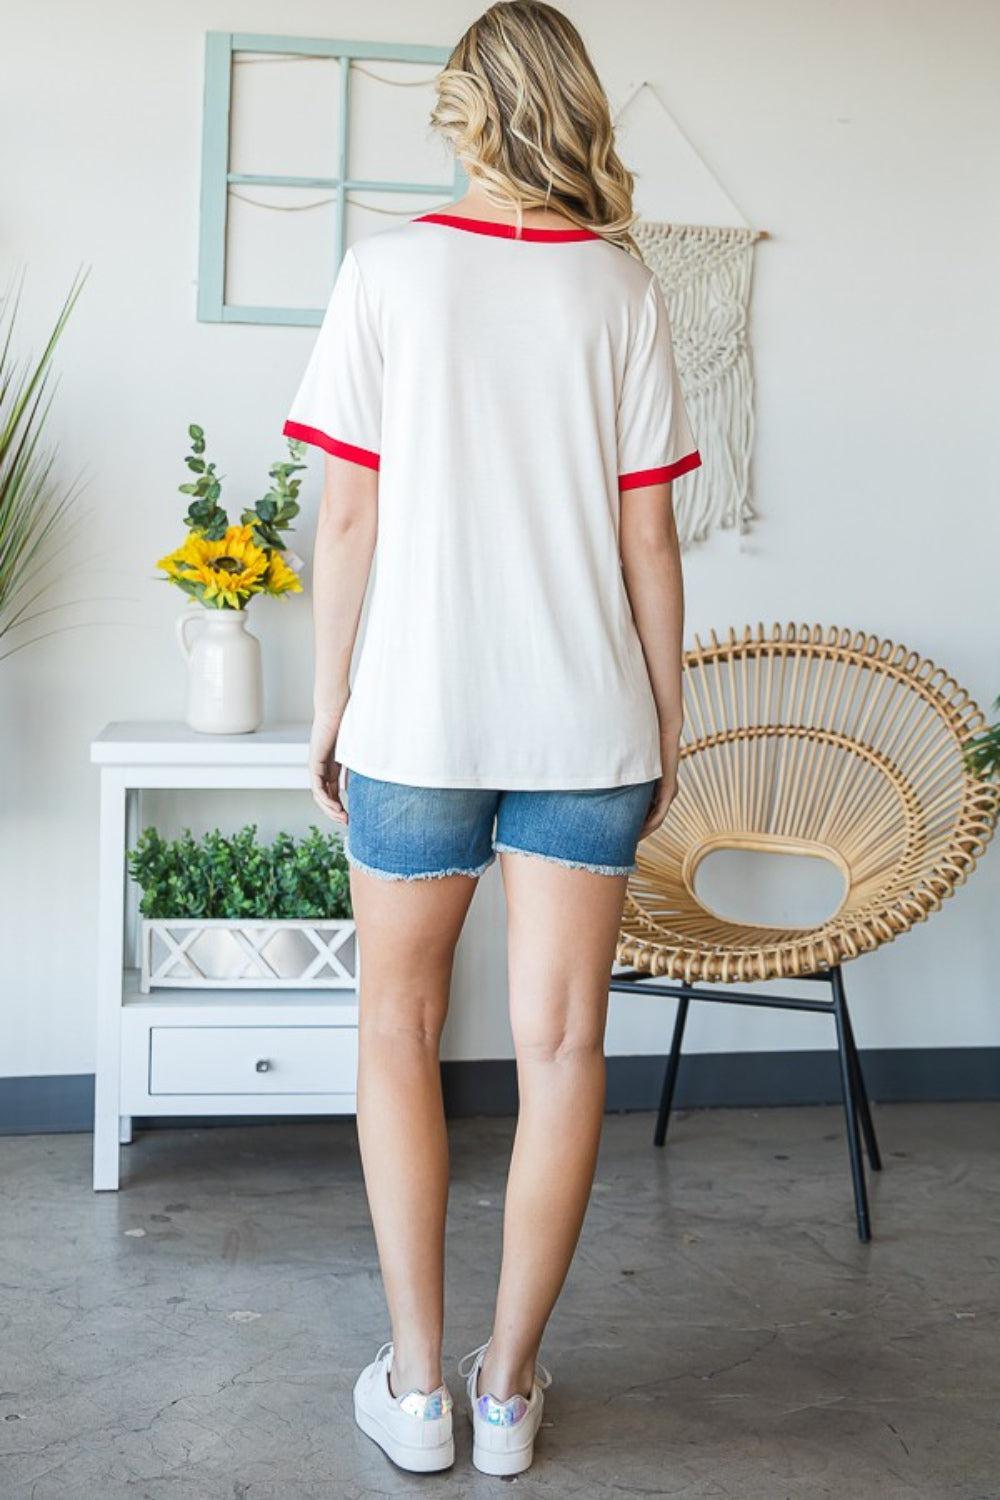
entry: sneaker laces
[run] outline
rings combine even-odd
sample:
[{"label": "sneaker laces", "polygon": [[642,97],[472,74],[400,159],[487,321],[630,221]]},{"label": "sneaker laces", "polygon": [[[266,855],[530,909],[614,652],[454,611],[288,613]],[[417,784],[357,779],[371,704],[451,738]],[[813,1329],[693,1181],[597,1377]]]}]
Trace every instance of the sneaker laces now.
[{"label": "sneaker laces", "polygon": [[471,1373],[474,1364],[484,1353],[490,1342],[488,1339],[484,1344],[469,1352],[458,1361],[457,1370],[460,1377],[467,1378]]},{"label": "sneaker laces", "polygon": [[[467,1379],[476,1364],[481,1358],[492,1340],[487,1340],[484,1344],[469,1352],[459,1360],[457,1368],[459,1376]],[[534,1367],[534,1380],[542,1391],[548,1389],[552,1382],[552,1374],[537,1360]]]}]

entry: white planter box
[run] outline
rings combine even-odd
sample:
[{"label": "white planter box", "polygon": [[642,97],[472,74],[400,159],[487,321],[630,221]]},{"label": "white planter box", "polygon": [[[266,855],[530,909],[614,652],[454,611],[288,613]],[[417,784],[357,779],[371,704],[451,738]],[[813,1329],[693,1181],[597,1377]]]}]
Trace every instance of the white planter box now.
[{"label": "white planter box", "polygon": [[355,923],[351,920],[170,919],[142,919],[140,992],[161,988],[210,989],[356,989],[358,981],[358,952]]}]

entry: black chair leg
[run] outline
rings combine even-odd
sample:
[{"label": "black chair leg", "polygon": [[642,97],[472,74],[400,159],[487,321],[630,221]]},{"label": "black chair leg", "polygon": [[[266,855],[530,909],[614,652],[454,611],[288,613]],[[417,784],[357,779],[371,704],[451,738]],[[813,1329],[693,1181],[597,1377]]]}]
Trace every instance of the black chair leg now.
[{"label": "black chair leg", "polygon": [[843,1010],[846,1036],[854,1075],[860,1123],[868,1158],[871,1170],[882,1170],[882,1162],[859,1056],[845,995]]},{"label": "black chair leg", "polygon": [[678,1000],[671,1047],[666,1067],[654,1137],[654,1144],[658,1147],[662,1147],[664,1143],[676,1082],[684,1030],[690,1001],[687,996],[681,996]]},{"label": "black chair leg", "polygon": [[871,1237],[870,1217],[859,1129],[859,1104],[856,1085],[856,1074],[851,1059],[851,1034],[841,973],[838,965],[830,974],[834,1002],[833,1007],[837,1032],[838,1050],[850,1163],[853,1183],[858,1235],[862,1242],[868,1242]]}]

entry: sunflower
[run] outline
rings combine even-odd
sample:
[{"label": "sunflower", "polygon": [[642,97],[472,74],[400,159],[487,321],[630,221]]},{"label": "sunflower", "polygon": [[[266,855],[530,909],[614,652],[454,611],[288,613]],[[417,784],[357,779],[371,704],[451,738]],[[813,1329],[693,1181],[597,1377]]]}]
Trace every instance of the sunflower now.
[{"label": "sunflower", "polygon": [[271,551],[265,582],[266,592],[272,595],[280,595],[290,592],[301,592],[302,586],[298,576],[277,551]]},{"label": "sunflower", "polygon": [[[253,543],[251,526],[229,526],[222,539],[211,541],[194,531],[181,547],[160,560],[157,566],[165,572],[170,580],[209,607],[240,609],[253,596],[262,592],[283,591],[292,586],[285,581],[282,591],[269,588],[268,573],[275,559],[269,559],[267,551]],[[283,570],[294,578],[290,569]]]}]

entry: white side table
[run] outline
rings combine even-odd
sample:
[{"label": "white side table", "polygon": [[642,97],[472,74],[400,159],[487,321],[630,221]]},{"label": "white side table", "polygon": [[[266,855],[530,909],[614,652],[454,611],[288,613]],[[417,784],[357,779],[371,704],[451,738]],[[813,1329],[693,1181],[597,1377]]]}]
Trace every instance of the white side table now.
[{"label": "white side table", "polygon": [[132,1116],[354,1114],[356,1105],[357,995],[350,991],[167,991],[141,996],[126,940],[135,936],[135,896],[127,880],[126,851],[140,826],[143,789],[306,789],[308,729],[304,724],[277,726],[244,736],[204,736],[175,723],[110,724],[91,745],[91,760],[101,768],[98,952],[98,996],[94,1147],[94,1189],[118,1189],[120,1145],[130,1142]]}]

